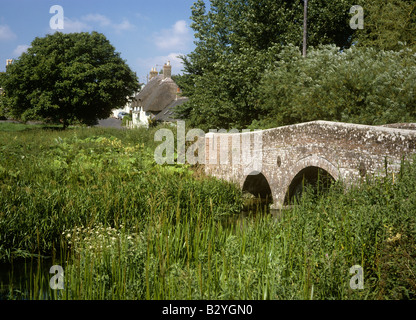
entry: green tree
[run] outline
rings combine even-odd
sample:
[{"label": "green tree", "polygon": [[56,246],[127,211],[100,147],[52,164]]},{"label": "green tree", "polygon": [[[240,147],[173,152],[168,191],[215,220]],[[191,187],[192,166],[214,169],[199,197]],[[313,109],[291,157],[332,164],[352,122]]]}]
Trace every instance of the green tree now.
[{"label": "green tree", "polygon": [[69,124],[80,123],[90,125],[94,125],[98,119],[109,117],[112,109],[124,105],[127,101],[127,97],[132,95],[138,88],[139,84],[136,76],[103,34],[97,32],[64,34],[58,32],[43,38],[37,38],[32,42],[31,47],[16,60],[7,69],[4,81],[4,87],[10,109],[10,116],[24,121],[36,119],[54,123],[62,123],[65,129]]},{"label": "green tree", "polygon": [[7,112],[6,111],[5,93],[3,91],[3,86],[5,73],[1,72],[0,73],[0,120],[5,118]]},{"label": "green tree", "polygon": [[359,31],[354,35],[358,46],[362,46],[371,47],[384,50],[399,50],[406,47],[416,50],[416,2],[413,0],[362,0],[361,3],[364,9],[364,29]]},{"label": "green tree", "polygon": [[342,51],[338,47],[331,45],[309,50],[307,59],[303,59],[300,48],[292,46],[287,47],[280,53],[274,68],[265,74],[259,87],[259,94],[262,98],[259,113],[263,115],[263,121],[257,122],[258,127],[273,127],[317,120],[325,120],[378,125],[399,122],[416,121],[416,97],[415,93],[416,73],[416,57],[409,48],[399,52],[355,47]]},{"label": "green tree", "polygon": [[[195,32],[196,47],[193,52],[182,58],[184,63],[184,75],[179,84],[185,95],[190,98],[189,102],[177,108],[177,115],[190,121],[191,125],[203,128],[234,127],[244,127],[259,117],[258,110],[259,97],[257,93],[257,87],[266,69],[270,67],[284,45],[291,43],[301,49],[303,42],[303,1],[267,0],[211,0],[209,11],[204,1],[198,0],[192,7],[192,27]],[[336,1],[310,0],[308,14],[308,44],[313,45],[334,43],[343,48],[349,48],[354,31],[349,27],[349,10],[351,4],[345,0]]]}]

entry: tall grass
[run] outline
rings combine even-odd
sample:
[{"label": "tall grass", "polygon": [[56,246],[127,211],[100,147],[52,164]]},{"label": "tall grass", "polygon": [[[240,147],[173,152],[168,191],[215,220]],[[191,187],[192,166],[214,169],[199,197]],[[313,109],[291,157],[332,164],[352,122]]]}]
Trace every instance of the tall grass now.
[{"label": "tall grass", "polygon": [[[106,131],[99,129],[86,129],[69,132],[43,132],[2,135],[0,167],[0,188],[1,192],[0,207],[2,218],[0,222],[0,260],[29,256],[34,253],[47,253],[59,245],[62,232],[76,226],[93,226],[98,223],[113,226],[123,223],[129,228],[141,229],[145,226],[149,213],[179,207],[183,210],[193,210],[189,203],[193,197],[200,207],[208,208],[211,200],[217,203],[214,214],[232,213],[239,210],[239,203],[235,201],[239,193],[232,185],[218,182],[213,179],[193,179],[191,170],[173,167],[159,167],[154,163],[152,149],[143,143],[152,140],[147,136],[143,139],[144,130],[131,131]],[[123,142],[117,136],[122,138]]]},{"label": "tall grass", "polygon": [[[63,290],[49,290],[47,281],[52,275],[41,271],[36,273],[31,282],[29,299],[44,298],[39,292],[47,292],[50,299],[414,299],[416,292],[416,214],[416,165],[404,164],[400,175],[367,180],[355,188],[344,190],[342,185],[335,183],[324,196],[307,189],[296,205],[281,212],[277,218],[260,210],[234,225],[225,223],[228,216],[237,216],[242,207],[242,195],[236,186],[197,174],[185,167],[155,165],[152,158],[154,147],[152,131],[134,130],[75,129],[67,132],[37,131],[1,135],[0,186],[0,252],[4,261],[33,256],[32,254],[60,256],[54,263],[63,265],[65,272],[65,286]],[[364,267],[364,290],[350,289],[350,269],[354,264]]]}]

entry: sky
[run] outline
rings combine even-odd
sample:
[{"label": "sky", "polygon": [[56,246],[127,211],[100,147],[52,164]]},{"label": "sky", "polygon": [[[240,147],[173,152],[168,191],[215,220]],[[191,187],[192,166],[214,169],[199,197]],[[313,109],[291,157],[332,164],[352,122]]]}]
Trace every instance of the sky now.
[{"label": "sky", "polygon": [[[139,82],[146,83],[146,77],[154,66],[159,72],[168,60],[172,63],[172,74],[181,74],[183,67],[178,55],[186,55],[194,50],[194,31],[190,28],[191,7],[196,0],[29,0],[0,0],[0,71],[5,71],[6,59],[17,59],[29,46],[36,37],[41,37],[59,31],[64,33],[97,31],[104,34],[117,51],[139,78]],[[50,8],[57,5],[63,9],[63,29],[51,29],[56,25],[59,12]]]}]

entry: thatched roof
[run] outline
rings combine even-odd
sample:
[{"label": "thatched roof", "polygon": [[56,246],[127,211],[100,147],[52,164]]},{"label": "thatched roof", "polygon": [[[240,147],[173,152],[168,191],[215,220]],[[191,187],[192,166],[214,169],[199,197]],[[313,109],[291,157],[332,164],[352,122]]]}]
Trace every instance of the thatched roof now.
[{"label": "thatched roof", "polygon": [[150,80],[148,84],[144,87],[136,97],[136,101],[134,106],[139,106],[143,107],[143,110],[147,112],[160,112],[172,103],[176,98],[178,87],[174,81],[170,78],[166,78],[162,75],[158,75]]},{"label": "thatched roof", "polygon": [[190,99],[183,97],[181,97],[176,100],[175,100],[170,104],[163,110],[154,118],[155,121],[168,122],[172,122],[176,120],[173,114],[174,108],[188,101]]}]

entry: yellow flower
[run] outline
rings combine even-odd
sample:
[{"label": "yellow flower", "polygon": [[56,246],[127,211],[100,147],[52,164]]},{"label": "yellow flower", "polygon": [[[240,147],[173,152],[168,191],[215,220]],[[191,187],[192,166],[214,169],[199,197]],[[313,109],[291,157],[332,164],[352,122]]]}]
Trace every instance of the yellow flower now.
[{"label": "yellow flower", "polygon": [[387,242],[393,242],[397,241],[401,239],[401,234],[399,233],[397,233],[396,236],[392,237],[393,238],[389,238],[388,237]]}]

